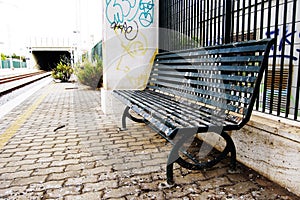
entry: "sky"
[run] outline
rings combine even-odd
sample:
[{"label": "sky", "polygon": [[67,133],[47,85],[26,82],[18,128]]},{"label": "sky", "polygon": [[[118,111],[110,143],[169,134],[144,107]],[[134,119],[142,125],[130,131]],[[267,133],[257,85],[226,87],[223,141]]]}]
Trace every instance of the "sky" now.
[{"label": "sky", "polygon": [[35,38],[69,38],[71,41],[76,40],[79,45],[84,49],[90,48],[94,44],[100,41],[102,37],[101,10],[101,0],[0,0],[0,52],[7,53],[22,53],[26,48],[30,42],[29,41]]}]

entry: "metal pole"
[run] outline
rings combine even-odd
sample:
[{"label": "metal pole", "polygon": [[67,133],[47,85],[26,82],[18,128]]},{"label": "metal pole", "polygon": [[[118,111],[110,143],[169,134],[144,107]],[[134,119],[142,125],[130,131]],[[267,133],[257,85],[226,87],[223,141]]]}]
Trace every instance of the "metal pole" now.
[{"label": "metal pole", "polygon": [[231,21],[232,23],[231,19],[232,5],[232,1],[230,0],[226,0],[224,1],[225,5],[224,4],[225,8],[225,18],[224,22],[225,21],[224,25],[225,31],[224,42],[226,43],[230,43],[231,28],[232,26]]}]

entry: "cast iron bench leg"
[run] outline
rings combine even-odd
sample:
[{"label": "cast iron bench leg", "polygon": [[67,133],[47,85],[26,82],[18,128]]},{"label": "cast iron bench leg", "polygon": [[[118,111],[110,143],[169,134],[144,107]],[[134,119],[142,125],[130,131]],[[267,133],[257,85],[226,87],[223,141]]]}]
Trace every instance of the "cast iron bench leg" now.
[{"label": "cast iron bench leg", "polygon": [[173,175],[173,167],[174,163],[178,161],[180,159],[179,152],[180,149],[185,142],[194,135],[197,134],[197,128],[190,128],[188,129],[183,129],[179,131],[178,132],[175,137],[176,138],[177,136],[181,137],[174,145],[168,157],[166,173],[167,177],[167,182],[169,185],[173,185],[174,184]]},{"label": "cast iron bench leg", "polygon": [[223,130],[220,136],[223,137],[226,142],[226,146],[219,156],[212,160],[211,161],[197,164],[193,164],[186,161],[179,156],[179,153],[180,149],[183,145],[188,139],[196,134],[197,134],[197,130],[193,129],[189,129],[191,130],[185,130],[183,135],[175,144],[169,155],[167,165],[167,182],[170,186],[174,184],[173,175],[173,167],[174,163],[178,163],[179,165],[188,169],[197,170],[199,170],[212,167],[213,166],[218,163],[227,156],[230,151],[230,157],[231,161],[230,166],[230,170],[235,171],[236,169],[236,151],[235,146],[231,137],[224,131]]},{"label": "cast iron bench leg", "polygon": [[121,131],[123,131],[127,130],[126,125],[126,117],[128,117],[129,113],[129,109],[131,109],[127,106],[124,111],[122,117],[122,127],[118,129]]},{"label": "cast iron bench leg", "polygon": [[233,141],[231,137],[224,131],[223,131],[221,135],[226,141],[227,145],[226,148],[229,148],[229,152],[231,153],[230,157],[231,159],[230,166],[230,170],[235,171],[236,171],[236,149]]},{"label": "cast iron bench leg", "polygon": [[130,107],[127,106],[124,111],[122,117],[122,127],[118,129],[121,131],[125,131],[127,130],[126,125],[126,117],[132,120],[133,121],[140,123],[145,123],[146,121],[141,118],[137,118],[133,116],[129,113]]}]

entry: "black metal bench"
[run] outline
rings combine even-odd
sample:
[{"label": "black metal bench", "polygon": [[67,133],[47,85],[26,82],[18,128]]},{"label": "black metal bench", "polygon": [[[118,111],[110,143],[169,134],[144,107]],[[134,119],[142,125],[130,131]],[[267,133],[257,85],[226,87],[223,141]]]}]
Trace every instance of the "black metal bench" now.
[{"label": "black metal bench", "polygon": [[[126,129],[126,117],[138,122],[144,122],[146,123],[174,145],[169,155],[167,165],[167,180],[168,184],[173,184],[173,165],[175,162],[184,167],[190,169],[203,169],[213,166],[223,159],[230,153],[231,159],[230,166],[234,171],[236,164],[236,153],[235,146],[231,138],[225,131],[237,130],[240,129],[249,121],[255,102],[257,98],[263,73],[267,66],[270,48],[273,44],[273,39],[265,39],[257,41],[252,41],[235,43],[181,51],[164,53],[157,54],[149,79],[147,86],[144,90],[114,90],[112,94],[122,101],[127,106],[123,114],[122,121],[122,130]],[[214,132],[219,134],[226,142],[226,146],[218,156],[202,161],[190,153],[183,147],[187,140],[199,133],[205,132]],[[140,118],[136,117],[128,111],[133,110]]]}]

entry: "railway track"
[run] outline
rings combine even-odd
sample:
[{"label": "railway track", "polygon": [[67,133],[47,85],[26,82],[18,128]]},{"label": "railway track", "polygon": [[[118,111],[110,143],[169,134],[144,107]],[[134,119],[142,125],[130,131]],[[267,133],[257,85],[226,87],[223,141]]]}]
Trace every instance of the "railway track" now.
[{"label": "railway track", "polygon": [[51,75],[51,72],[39,71],[36,72],[28,73],[20,75],[10,76],[8,77],[0,78],[0,97],[13,91],[23,87],[30,84],[34,82],[42,79],[46,77]]}]

